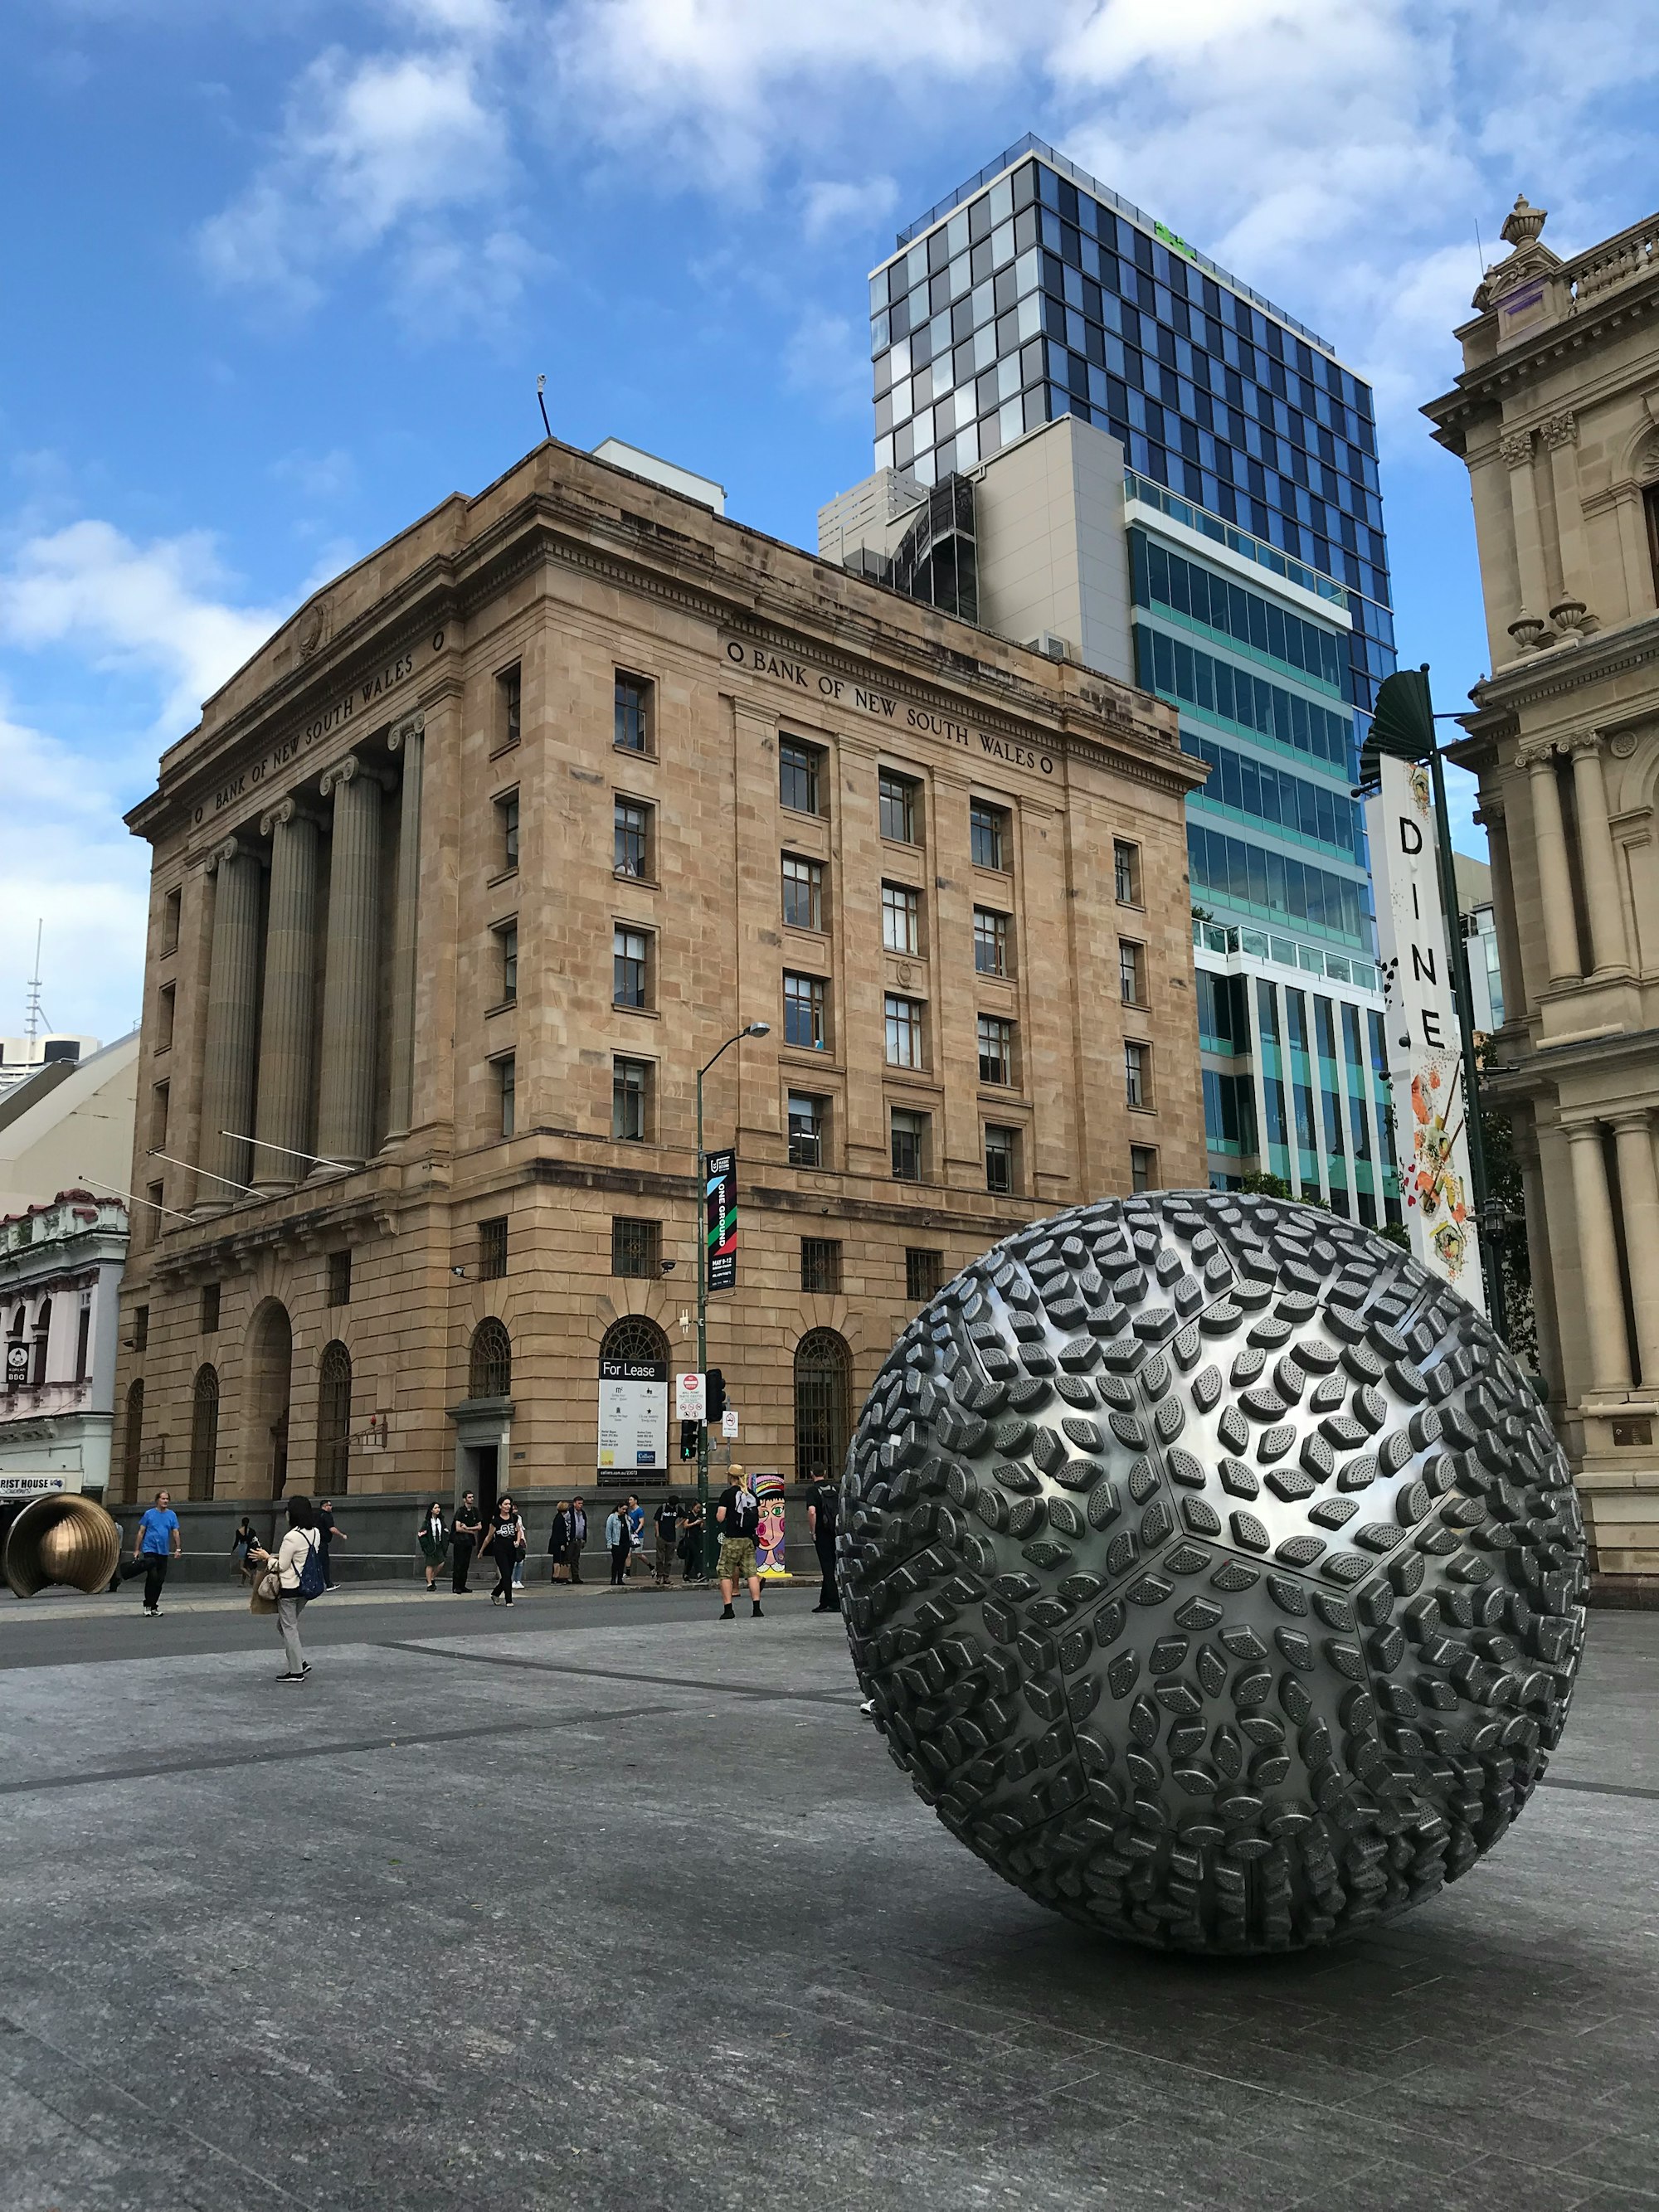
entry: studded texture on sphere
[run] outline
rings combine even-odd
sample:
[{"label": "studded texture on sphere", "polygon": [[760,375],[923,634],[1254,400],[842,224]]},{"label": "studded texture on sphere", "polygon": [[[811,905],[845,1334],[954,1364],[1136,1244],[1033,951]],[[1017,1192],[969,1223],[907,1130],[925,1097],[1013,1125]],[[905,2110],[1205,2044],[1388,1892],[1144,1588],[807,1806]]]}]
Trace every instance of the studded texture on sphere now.
[{"label": "studded texture on sphere", "polygon": [[1243,1195],[1194,1192],[1101,1203],[1032,1225],[962,1273],[905,1330],[867,1400],[844,1477],[841,1543],[843,1601],[857,1670],[894,1756],[953,1833],[1028,1894],[1093,1927],[1158,1946],[1236,1952],[1291,1948],[1344,1936],[1425,1899],[1498,1841],[1536,1784],[1564,1722],[1583,1635],[1583,1533],[1564,1457],[1522,1374],[1481,1317],[1389,1243],[1319,1212]]}]

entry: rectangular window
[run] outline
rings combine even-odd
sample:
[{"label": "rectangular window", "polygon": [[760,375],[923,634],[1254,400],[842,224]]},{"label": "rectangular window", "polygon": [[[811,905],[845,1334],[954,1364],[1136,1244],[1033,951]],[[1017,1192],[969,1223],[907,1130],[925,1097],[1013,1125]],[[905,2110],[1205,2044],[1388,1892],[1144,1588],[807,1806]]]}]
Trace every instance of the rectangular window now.
[{"label": "rectangular window", "polygon": [[349,1251],[331,1252],[328,1255],[328,1284],[324,1294],[325,1303],[332,1306],[349,1306],[351,1302],[351,1255]]},{"label": "rectangular window", "polygon": [[653,750],[651,710],[653,687],[648,679],[618,671],[615,675],[614,743],[617,747],[639,754],[647,754]]},{"label": "rectangular window", "polygon": [[1137,1007],[1145,1006],[1144,947],[1137,943],[1120,939],[1119,947],[1121,1000],[1125,1005]]},{"label": "rectangular window", "polygon": [[794,738],[781,738],[779,744],[780,798],[783,808],[814,816],[822,814],[822,775],[823,756],[821,750]]},{"label": "rectangular window", "polygon": [[221,1301],[221,1285],[217,1281],[204,1284],[200,1291],[199,1330],[202,1334],[216,1334],[220,1327]]},{"label": "rectangular window", "polygon": [[515,1001],[517,991],[518,932],[515,921],[499,926],[495,931],[500,957],[500,999],[502,1003]]},{"label": "rectangular window", "polygon": [[165,894],[162,909],[160,952],[162,957],[175,953],[179,945],[181,911],[181,890],[176,888]]},{"label": "rectangular window", "polygon": [[1011,866],[1010,847],[1010,817],[1006,809],[975,800],[970,805],[970,846],[973,865],[985,869],[1006,872]]},{"label": "rectangular window", "polygon": [[493,752],[500,752],[520,743],[521,730],[521,672],[520,665],[516,664],[498,674],[496,680],[496,718]]},{"label": "rectangular window", "polygon": [[150,1182],[146,1188],[148,1207],[147,1230],[149,1237],[152,1241],[161,1234],[165,1216],[163,1203],[164,1183],[158,1181]]},{"label": "rectangular window", "polygon": [[976,973],[1004,978],[1010,974],[1009,951],[1009,917],[1005,914],[976,906],[974,909],[975,965]]},{"label": "rectangular window", "polygon": [[986,1184],[988,1192],[998,1194],[1010,1194],[1018,1189],[1018,1133],[1012,1128],[988,1125],[984,1133]]},{"label": "rectangular window", "polygon": [[1144,1193],[1157,1188],[1157,1153],[1154,1148],[1133,1145],[1130,1149],[1130,1182],[1132,1193]]},{"label": "rectangular window", "polygon": [[842,1287],[842,1243],[838,1240],[815,1238],[800,1239],[800,1288],[805,1292],[821,1294],[837,1294]]},{"label": "rectangular window", "polygon": [[786,854],[781,861],[782,897],[782,916],[786,926],[816,932],[823,931],[823,866],[817,861]]},{"label": "rectangular window", "polygon": [[925,1009],[923,1002],[889,993],[884,1000],[885,1058],[889,1066],[920,1069],[925,1065],[923,1026]]},{"label": "rectangular window", "polygon": [[890,1144],[892,1170],[894,1179],[918,1182],[924,1179],[929,1116],[924,1113],[894,1108],[890,1115]]},{"label": "rectangular window", "polygon": [[981,1014],[977,1020],[979,1081],[985,1085],[1009,1085],[1014,1082],[1014,1024],[1009,1020]]},{"label": "rectangular window", "polygon": [[660,1224],[654,1220],[613,1218],[611,1224],[611,1275],[635,1279],[655,1279],[660,1275]]},{"label": "rectangular window", "polygon": [[514,1055],[507,1054],[494,1061],[498,1095],[500,1136],[510,1139],[516,1132],[516,1066]]},{"label": "rectangular window", "polygon": [[612,1108],[612,1138],[622,1141],[641,1142],[647,1140],[651,1063],[618,1057],[613,1062]]},{"label": "rectangular window", "polygon": [[653,876],[652,834],[653,808],[646,803],[617,796],[614,801],[614,872],[620,876],[645,881]]},{"label": "rectangular window", "polygon": [[159,1152],[164,1148],[167,1141],[169,1109],[170,1085],[166,1082],[154,1085],[151,1124],[151,1149]]},{"label": "rectangular window", "polygon": [[884,839],[907,843],[920,842],[920,787],[915,780],[884,769],[878,775],[878,813],[880,835]]},{"label": "rectangular window", "polygon": [[516,789],[496,797],[494,802],[496,817],[498,869],[501,873],[517,871],[519,863],[520,797]]},{"label": "rectangular window", "polygon": [[1139,848],[1136,844],[1121,840],[1114,840],[1114,856],[1115,896],[1117,903],[1139,907],[1141,903],[1140,868]]},{"label": "rectangular window", "polygon": [[828,1102],[822,1096],[792,1092],[788,1095],[787,1106],[789,1163],[797,1167],[818,1168],[824,1164],[824,1146]]},{"label": "rectangular window", "polygon": [[827,985],[824,979],[787,971],[783,978],[784,1021],[784,1042],[816,1051],[827,1048],[826,1024]]},{"label": "rectangular window", "polygon": [[920,892],[911,887],[884,881],[882,891],[883,944],[886,951],[913,956],[920,951]]},{"label": "rectangular window", "polygon": [[507,1266],[507,1220],[506,1217],[495,1217],[478,1222],[478,1275],[481,1279],[498,1279],[506,1278]]},{"label": "rectangular window", "polygon": [[176,987],[171,983],[161,988],[158,994],[158,1012],[155,1050],[158,1054],[171,1049],[174,1031]]},{"label": "rectangular window", "polygon": [[148,1304],[135,1308],[133,1316],[133,1349],[142,1353],[147,1349],[149,1334],[149,1310]]},{"label": "rectangular window", "polygon": [[942,1254],[932,1248],[907,1248],[905,1253],[907,1301],[914,1304],[924,1304],[937,1294],[942,1279]]},{"label": "rectangular window", "polygon": [[83,1300],[78,1311],[75,1373],[75,1382],[78,1384],[85,1382],[88,1374],[91,1316],[90,1303]]},{"label": "rectangular window", "polygon": [[643,1009],[648,1006],[648,973],[649,937],[647,932],[619,925],[613,929],[613,1005],[622,1008]]},{"label": "rectangular window", "polygon": [[1151,1047],[1144,1042],[1125,1042],[1126,1102],[1130,1108],[1149,1109],[1152,1103],[1152,1090]]}]

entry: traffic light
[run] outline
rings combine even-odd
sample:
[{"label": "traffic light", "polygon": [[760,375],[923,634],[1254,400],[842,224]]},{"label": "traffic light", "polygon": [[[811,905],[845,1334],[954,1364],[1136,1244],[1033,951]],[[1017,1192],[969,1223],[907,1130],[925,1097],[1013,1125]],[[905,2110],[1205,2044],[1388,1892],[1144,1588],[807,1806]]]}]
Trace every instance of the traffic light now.
[{"label": "traffic light", "polygon": [[726,1393],[723,1373],[719,1369],[709,1369],[706,1376],[706,1417],[711,1425],[718,1422],[726,1409]]},{"label": "traffic light", "polygon": [[679,1441],[679,1457],[682,1462],[696,1461],[697,1455],[698,1423],[694,1420],[684,1420],[680,1423]]}]

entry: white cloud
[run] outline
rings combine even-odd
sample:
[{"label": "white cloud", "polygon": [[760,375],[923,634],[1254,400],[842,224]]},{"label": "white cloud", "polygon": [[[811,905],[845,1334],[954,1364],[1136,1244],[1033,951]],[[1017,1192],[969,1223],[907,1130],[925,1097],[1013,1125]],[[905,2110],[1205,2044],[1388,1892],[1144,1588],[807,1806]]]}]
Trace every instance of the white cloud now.
[{"label": "white cloud", "polygon": [[808,239],[816,241],[828,235],[866,231],[890,216],[896,202],[897,186],[891,176],[878,175],[862,183],[823,180],[807,183],[802,190],[803,227]]},{"label": "white cloud", "polygon": [[856,328],[848,317],[811,309],[799,319],[786,347],[784,364],[787,380],[793,389],[819,402],[829,414],[855,414],[868,405],[871,384],[867,325],[861,322]]}]

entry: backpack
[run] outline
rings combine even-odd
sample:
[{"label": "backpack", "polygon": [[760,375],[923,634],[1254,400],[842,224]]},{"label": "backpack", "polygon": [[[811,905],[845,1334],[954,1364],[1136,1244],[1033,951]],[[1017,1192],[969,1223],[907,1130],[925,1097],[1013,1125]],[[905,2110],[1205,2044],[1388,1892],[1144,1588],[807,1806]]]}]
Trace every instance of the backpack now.
[{"label": "backpack", "polygon": [[320,1540],[313,1532],[306,1559],[301,1569],[297,1589],[297,1595],[308,1601],[323,1595],[326,1587],[322,1561]]}]

